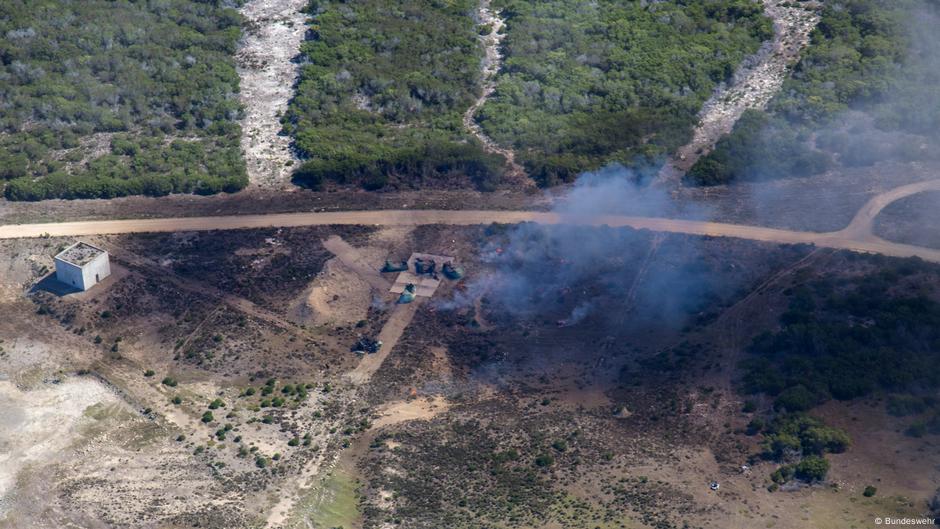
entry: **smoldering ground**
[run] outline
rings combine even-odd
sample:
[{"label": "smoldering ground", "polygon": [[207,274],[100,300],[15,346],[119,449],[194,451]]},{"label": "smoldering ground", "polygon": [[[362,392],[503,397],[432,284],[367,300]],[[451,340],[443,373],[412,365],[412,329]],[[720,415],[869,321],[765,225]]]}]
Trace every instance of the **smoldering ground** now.
[{"label": "smoldering ground", "polygon": [[[519,320],[547,321],[559,327],[575,326],[590,318],[615,330],[634,328],[637,323],[679,326],[723,288],[724,279],[705,264],[699,242],[695,237],[667,236],[624,228],[594,227],[563,224],[545,225],[528,223],[512,226],[491,226],[480,252],[485,269],[471,276],[466,285],[450,299],[438,301],[438,309],[453,310],[470,307],[482,296],[496,321]],[[554,211],[564,217],[579,217],[604,214],[634,214],[652,216],[673,215],[676,206],[664,190],[640,184],[642,178],[635,172],[616,165],[581,176],[567,195],[558,201]],[[707,210],[701,209],[696,216],[707,216]]]}]

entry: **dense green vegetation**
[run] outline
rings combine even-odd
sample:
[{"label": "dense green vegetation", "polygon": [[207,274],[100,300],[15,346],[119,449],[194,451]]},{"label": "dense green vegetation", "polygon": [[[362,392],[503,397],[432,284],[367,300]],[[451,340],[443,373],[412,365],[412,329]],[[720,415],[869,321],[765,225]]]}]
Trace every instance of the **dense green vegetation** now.
[{"label": "dense green vegetation", "polygon": [[800,413],[786,413],[778,416],[766,426],[760,419],[754,419],[749,426],[748,433],[753,435],[761,431],[764,436],[762,456],[767,459],[786,463],[775,470],[770,477],[776,485],[785,483],[795,478],[809,482],[824,480],[829,469],[829,463],[823,456],[827,453],[842,453],[852,444],[850,438],[844,431],[827,426],[819,419]]},{"label": "dense green vegetation", "polygon": [[758,49],[761,41],[770,37],[772,29],[757,3],[744,0],[632,2],[605,0],[590,3],[577,0],[497,0],[494,5],[506,19],[505,60],[496,91],[477,116],[484,130],[499,143],[516,148],[529,173],[543,185],[572,180],[580,172],[614,161],[629,165],[641,160],[650,160],[683,144],[689,137],[698,112],[718,83],[727,80],[744,57]]},{"label": "dense green vegetation", "polygon": [[471,16],[478,3],[474,0],[456,0],[445,2],[434,0],[359,0],[349,1],[311,0],[308,10],[313,19],[310,39],[301,47],[305,60],[297,93],[284,120],[285,128],[294,138],[299,151],[308,159],[296,173],[295,182],[317,188],[325,182],[354,183],[373,190],[390,185],[437,184],[466,176],[486,188],[500,176],[504,162],[501,156],[486,155],[462,128],[461,115],[472,104],[479,90],[482,50]]},{"label": "dense green vegetation", "polygon": [[719,141],[713,153],[699,160],[686,177],[688,182],[705,185],[721,184],[737,180],[805,176],[819,173],[836,164],[847,166],[869,165],[880,160],[911,160],[938,156],[935,150],[924,148],[924,137],[940,127],[940,97],[934,88],[940,78],[940,44],[934,32],[938,18],[937,8],[918,0],[840,0],[826,3],[821,15],[821,21],[793,74],[769,105],[767,114],[755,111],[746,112],[730,135]]},{"label": "dense green vegetation", "polygon": [[776,397],[776,408],[791,411],[804,411],[831,398],[846,400],[867,395],[876,390],[903,392],[916,387],[940,387],[940,371],[933,368],[940,360],[940,303],[918,292],[902,295],[894,293],[898,281],[915,273],[917,266],[913,263],[869,274],[838,285],[829,279],[821,279],[793,290],[789,308],[781,317],[782,330],[760,334],[749,347],[752,358],[745,363],[744,389],[748,392],[762,392]]},{"label": "dense green vegetation", "polygon": [[750,357],[743,362],[742,390],[747,393],[763,393],[774,398],[773,413],[776,417],[767,424],[758,416],[748,426],[748,434],[764,433],[764,457],[788,463],[773,475],[775,483],[783,483],[794,477],[810,481],[823,478],[828,465],[822,459],[805,464],[808,456],[821,457],[828,452],[842,452],[850,443],[843,431],[827,427],[820,421],[803,413],[832,398],[843,400],[865,397],[877,393],[889,393],[885,409],[892,415],[915,418],[906,431],[910,435],[940,434],[940,414],[936,408],[936,392],[940,385],[940,373],[935,367],[940,361],[940,307],[932,286],[936,284],[936,269],[918,260],[881,260],[881,267],[867,273],[841,277],[825,276],[790,289],[789,309],[780,316],[781,329],[756,336],[749,348]]},{"label": "dense green vegetation", "polygon": [[161,195],[176,192],[212,193],[237,190],[248,183],[239,150],[239,105],[235,97],[239,85],[233,58],[241,20],[237,12],[219,2],[188,0],[163,0],[159,2],[120,0],[11,0],[0,3],[0,183],[5,181],[5,196],[14,200],[108,197],[136,194]]}]

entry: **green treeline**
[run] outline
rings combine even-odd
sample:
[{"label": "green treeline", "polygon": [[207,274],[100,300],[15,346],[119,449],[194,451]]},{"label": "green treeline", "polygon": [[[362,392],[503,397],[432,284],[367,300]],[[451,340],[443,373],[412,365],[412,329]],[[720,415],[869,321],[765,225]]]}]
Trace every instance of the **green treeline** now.
[{"label": "green treeline", "polygon": [[[830,427],[805,413],[830,399],[848,400],[887,393],[886,410],[893,415],[914,418],[907,429],[907,435],[940,434],[940,410],[936,396],[940,380],[940,304],[935,299],[936,268],[917,259],[898,260],[878,258],[875,271],[854,275],[824,276],[788,289],[789,307],[780,317],[780,329],[759,334],[749,346],[749,356],[742,364],[741,390],[746,393],[767,395],[774,400],[769,419],[754,417],[748,426],[748,435],[763,434],[763,458],[786,463],[774,472],[772,489],[794,478],[809,481],[824,479],[829,466],[823,454],[844,452],[850,444],[849,437],[841,430]],[[754,411],[753,404],[744,411]]]},{"label": "green treeline", "polygon": [[161,195],[177,192],[212,193],[237,190],[248,184],[239,146],[241,108],[237,101],[238,79],[233,58],[242,20],[236,11],[216,1],[177,0],[145,1],[117,0],[9,0],[0,3],[0,184],[9,200],[112,197],[135,194]]},{"label": "green treeline", "polygon": [[933,134],[940,125],[940,96],[936,90],[940,75],[940,41],[934,32],[939,19],[937,8],[919,0],[841,0],[825,3],[818,26],[811,35],[811,42],[792,74],[768,106],[767,112],[747,111],[729,135],[720,140],[711,154],[699,160],[687,175],[687,182],[702,185],[716,185],[738,180],[806,176],[819,173],[837,164],[845,166],[866,166],[881,160],[915,160],[939,156],[936,150],[927,148],[924,136]]},{"label": "green treeline", "polygon": [[304,64],[296,96],[283,122],[307,160],[294,175],[296,183],[316,188],[326,181],[361,185],[369,189],[397,186],[438,185],[468,177],[480,187],[489,187],[501,174],[505,160],[499,156],[489,155],[462,129],[462,113],[471,106],[480,89],[482,50],[472,16],[477,6],[476,0],[358,0],[346,1],[312,0],[308,9],[312,22],[307,40],[301,48]]},{"label": "green treeline", "polygon": [[506,20],[505,59],[496,90],[477,117],[484,130],[499,143],[516,148],[529,173],[544,186],[571,180],[581,172],[615,161],[627,165],[661,156],[688,141],[699,110],[718,84],[729,79],[740,62],[773,33],[758,4],[747,0],[720,0],[705,2],[674,0],[655,2],[600,0],[592,3],[579,0],[497,0],[494,5]]},{"label": "green treeline", "polygon": [[898,284],[916,284],[927,266],[916,260],[909,260],[883,270],[847,280],[819,279],[791,291],[789,308],[780,318],[781,330],[759,335],[750,346],[751,359],[744,364],[744,387],[747,392],[762,392],[775,397],[775,408],[791,411],[805,411],[831,398],[845,400],[865,396],[879,390],[900,392],[940,387],[940,371],[935,368],[940,360],[940,304],[924,293],[913,288],[903,295],[898,293]]}]

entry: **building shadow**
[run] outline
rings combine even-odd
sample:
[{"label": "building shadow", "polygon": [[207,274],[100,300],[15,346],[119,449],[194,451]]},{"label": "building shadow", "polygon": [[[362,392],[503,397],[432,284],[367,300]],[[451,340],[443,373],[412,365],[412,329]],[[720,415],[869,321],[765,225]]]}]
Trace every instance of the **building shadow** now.
[{"label": "building shadow", "polygon": [[32,294],[41,291],[49,292],[59,297],[64,297],[72,294],[76,294],[82,292],[82,290],[70,285],[61,282],[57,280],[55,272],[52,272],[44,277],[32,286],[28,293]]}]

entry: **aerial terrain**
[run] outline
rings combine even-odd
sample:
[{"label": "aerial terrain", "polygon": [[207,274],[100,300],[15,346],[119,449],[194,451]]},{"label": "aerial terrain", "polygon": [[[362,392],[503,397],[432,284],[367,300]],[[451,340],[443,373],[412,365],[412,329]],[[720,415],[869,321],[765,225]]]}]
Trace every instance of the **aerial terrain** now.
[{"label": "aerial terrain", "polygon": [[940,90],[940,4],[923,0],[3,0],[0,14],[0,529],[208,528],[213,529],[644,529],[859,528],[940,524]]}]

